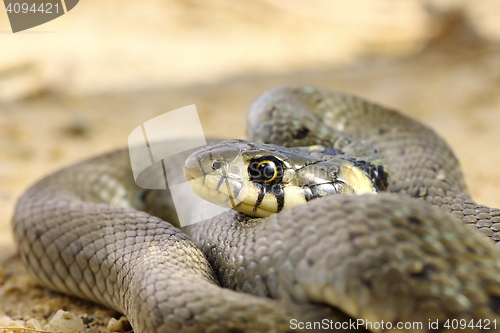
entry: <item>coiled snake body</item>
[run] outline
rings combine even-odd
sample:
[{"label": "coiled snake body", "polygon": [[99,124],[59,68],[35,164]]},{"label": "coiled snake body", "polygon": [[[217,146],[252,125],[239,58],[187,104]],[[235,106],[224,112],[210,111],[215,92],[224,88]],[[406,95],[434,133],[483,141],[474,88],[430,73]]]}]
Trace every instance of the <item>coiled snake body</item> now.
[{"label": "coiled snake body", "polygon": [[[280,87],[265,93],[252,106],[248,121],[250,140],[287,146],[321,145],[341,150],[375,149],[382,157],[390,175],[387,191],[391,193],[331,196],[313,200],[265,218],[255,219],[233,211],[180,230],[167,222],[170,213],[157,204],[165,193],[156,196],[137,187],[133,180],[127,151],[114,152],[67,168],[45,178],[26,191],[17,204],[13,222],[14,232],[21,257],[31,275],[43,286],[103,304],[126,314],[136,332],[281,332],[311,328],[304,323],[345,323],[365,319],[357,329],[383,331],[400,323],[422,322],[414,331],[431,331],[427,323],[438,321],[439,329],[446,330],[446,319],[482,322],[483,326],[467,326],[464,331],[481,331],[487,321],[491,332],[500,327],[500,253],[493,243],[500,240],[500,211],[476,204],[468,196],[457,161],[449,147],[430,129],[400,114],[355,97],[308,87]],[[387,324],[373,328],[367,322]],[[141,210],[160,215],[162,219]]]}]

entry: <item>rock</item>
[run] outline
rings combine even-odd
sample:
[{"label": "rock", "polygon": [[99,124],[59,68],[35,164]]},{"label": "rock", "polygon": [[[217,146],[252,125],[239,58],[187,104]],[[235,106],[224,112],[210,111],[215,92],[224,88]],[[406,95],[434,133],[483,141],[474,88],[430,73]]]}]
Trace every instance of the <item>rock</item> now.
[{"label": "rock", "polygon": [[39,321],[33,318],[30,318],[26,323],[26,328],[31,328],[37,330],[43,330],[43,326],[42,325]]},{"label": "rock", "polygon": [[0,326],[3,327],[23,327],[23,324],[13,320],[13,319],[7,316],[3,316],[1,317],[0,318]]},{"label": "rock", "polygon": [[107,327],[110,332],[123,332],[127,330],[131,329],[130,323],[129,323],[127,317],[123,316],[119,319],[111,318],[109,322],[108,323]]},{"label": "rock", "polygon": [[50,331],[55,331],[61,333],[85,333],[85,327],[82,320],[78,317],[71,313],[61,310],[59,310],[48,323],[44,328],[45,330]]}]

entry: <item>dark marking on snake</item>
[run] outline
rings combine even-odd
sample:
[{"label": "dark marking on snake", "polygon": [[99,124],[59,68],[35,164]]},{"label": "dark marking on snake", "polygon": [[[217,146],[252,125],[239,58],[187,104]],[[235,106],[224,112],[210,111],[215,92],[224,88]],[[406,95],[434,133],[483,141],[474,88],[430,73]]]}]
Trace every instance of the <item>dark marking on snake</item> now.
[{"label": "dark marking on snake", "polygon": [[301,127],[292,134],[292,137],[295,139],[301,139],[305,137],[309,134],[310,130],[309,128],[305,127]]},{"label": "dark marking on snake", "polygon": [[241,191],[242,187],[241,183],[237,182],[235,183],[233,183],[233,198],[235,198],[236,199]]},{"label": "dark marking on snake", "polygon": [[220,188],[224,182],[227,178],[226,176],[221,175],[221,178],[220,176],[219,181],[216,187],[216,191],[219,191],[220,189]]},{"label": "dark marking on snake", "polygon": [[421,220],[417,217],[414,216],[410,216],[408,219],[408,220],[410,223],[411,224],[419,226],[423,224]]},{"label": "dark marking on snake", "polygon": [[71,244],[73,248],[74,253],[78,253],[82,251],[83,249],[83,245],[81,240],[77,239],[71,243]]},{"label": "dark marking on snake", "polygon": [[496,313],[496,314],[500,314],[500,296],[493,295],[489,295],[489,305],[492,311]]},{"label": "dark marking on snake", "polygon": [[253,210],[255,212],[260,204],[261,204],[264,198],[266,192],[264,187],[263,185],[259,183],[255,183],[259,190],[258,196],[255,203]]},{"label": "dark marking on snake", "polygon": [[410,274],[410,275],[412,278],[423,279],[428,279],[432,273],[436,271],[436,270],[432,265],[426,264],[424,266],[420,272],[418,272]]},{"label": "dark marking on snake", "polygon": [[370,280],[367,278],[363,276],[362,275],[361,279],[360,279],[363,284],[369,288],[373,287],[372,286],[372,284],[371,280]]},{"label": "dark marking on snake", "polygon": [[365,172],[372,181],[378,191],[383,191],[387,189],[388,185],[389,177],[383,166],[373,164],[369,162],[362,160],[358,160],[350,158],[349,161],[355,166],[359,168]]},{"label": "dark marking on snake", "polygon": [[185,318],[184,322],[188,327],[191,326],[195,325],[196,323],[195,317],[194,313],[190,312],[188,317]]},{"label": "dark marking on snake", "polygon": [[271,191],[275,197],[277,202],[277,212],[281,212],[283,210],[285,199],[284,192],[281,186],[277,184],[275,184],[271,186]]},{"label": "dark marking on snake", "polygon": [[273,107],[270,107],[268,111],[270,116],[271,116],[271,119],[273,115],[277,110],[276,106],[271,106]]},{"label": "dark marking on snake", "polygon": [[35,240],[39,240],[41,236],[43,233],[44,232],[38,229],[36,229],[35,232]]},{"label": "dark marking on snake", "polygon": [[314,199],[314,196],[310,188],[306,185],[307,186],[302,188],[304,197],[306,201],[310,201],[310,200]]},{"label": "dark marking on snake", "polygon": [[206,173],[204,169],[204,168],[201,167],[203,165],[201,159],[201,157],[199,156],[196,157],[199,167],[200,165],[200,169],[203,175],[203,177],[202,181],[203,185],[205,185]]},{"label": "dark marking on snake", "polygon": [[147,200],[147,198],[152,191],[151,189],[143,189],[145,190],[141,192],[140,197],[143,202],[146,202]]}]

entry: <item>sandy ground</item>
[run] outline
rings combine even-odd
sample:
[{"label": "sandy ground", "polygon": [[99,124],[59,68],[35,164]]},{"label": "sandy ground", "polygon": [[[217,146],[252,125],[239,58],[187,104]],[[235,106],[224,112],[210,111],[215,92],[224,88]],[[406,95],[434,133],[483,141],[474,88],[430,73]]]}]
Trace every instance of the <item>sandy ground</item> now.
[{"label": "sandy ground", "polygon": [[106,324],[111,317],[120,318],[119,314],[83,301],[53,293],[38,286],[29,279],[16,256],[9,224],[16,199],[27,186],[48,173],[72,163],[109,150],[125,146],[130,132],[141,123],[168,111],[191,104],[196,104],[206,135],[222,135],[229,138],[243,138],[245,129],[245,114],[251,102],[264,91],[277,85],[306,84],[352,93],[400,110],[432,127],[452,146],[460,161],[473,198],[483,204],[500,207],[500,175],[496,167],[500,162],[496,147],[500,142],[500,45],[488,41],[478,35],[457,16],[451,16],[448,31],[427,40],[418,51],[406,56],[368,56],[344,66],[324,64],[316,69],[288,70],[284,73],[245,73],[207,83],[193,83],[176,87],[167,82],[148,89],[72,95],[65,91],[45,89],[35,89],[1,104],[0,119],[0,244],[0,318],[5,315],[11,318],[27,320],[32,317],[45,322],[59,309],[64,309],[82,317],[88,332],[107,332]]}]

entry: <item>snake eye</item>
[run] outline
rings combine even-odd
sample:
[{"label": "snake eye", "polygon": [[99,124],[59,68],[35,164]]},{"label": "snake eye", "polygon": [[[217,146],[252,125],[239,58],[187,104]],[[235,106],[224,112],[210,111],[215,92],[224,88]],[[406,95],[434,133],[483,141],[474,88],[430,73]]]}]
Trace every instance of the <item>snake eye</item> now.
[{"label": "snake eye", "polygon": [[212,164],[212,168],[213,170],[217,170],[221,168],[222,167],[222,163],[219,161],[214,161]]},{"label": "snake eye", "polygon": [[250,163],[248,170],[251,180],[264,182],[265,183],[269,183],[281,178],[283,173],[283,168],[281,162],[276,158],[271,156],[269,157],[265,157],[254,160]]}]

